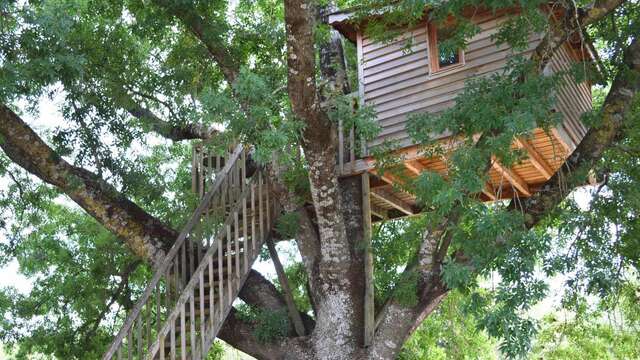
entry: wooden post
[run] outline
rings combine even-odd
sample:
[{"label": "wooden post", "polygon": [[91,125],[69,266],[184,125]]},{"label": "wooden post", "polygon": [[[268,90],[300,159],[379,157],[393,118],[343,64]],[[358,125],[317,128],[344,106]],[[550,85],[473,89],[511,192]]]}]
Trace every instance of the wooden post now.
[{"label": "wooden post", "polygon": [[282,265],[280,261],[272,239],[268,236],[266,243],[271,257],[280,283],[282,287],[290,319],[292,320],[295,330],[298,336],[305,336],[305,328],[299,313],[295,305],[290,287]]},{"label": "wooden post", "polygon": [[362,174],[362,204],[363,226],[363,239],[365,243],[364,265],[365,279],[364,314],[364,346],[368,348],[372,343],[375,329],[374,296],[373,258],[371,243],[372,226],[371,221],[370,186],[368,171]]}]

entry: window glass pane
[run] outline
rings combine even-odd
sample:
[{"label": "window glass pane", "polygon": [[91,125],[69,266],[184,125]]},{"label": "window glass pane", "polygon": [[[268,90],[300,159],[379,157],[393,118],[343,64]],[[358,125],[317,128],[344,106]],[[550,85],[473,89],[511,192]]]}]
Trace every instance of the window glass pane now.
[{"label": "window glass pane", "polygon": [[444,67],[451,65],[457,64],[460,62],[459,53],[459,49],[451,46],[452,44],[446,40],[451,39],[451,35],[453,28],[451,27],[445,27],[437,29],[437,35],[439,66]]}]

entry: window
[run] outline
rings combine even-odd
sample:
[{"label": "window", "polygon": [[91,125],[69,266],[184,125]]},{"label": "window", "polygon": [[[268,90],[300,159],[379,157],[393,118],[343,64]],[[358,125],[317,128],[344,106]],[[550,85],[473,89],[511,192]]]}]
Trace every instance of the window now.
[{"label": "window", "polygon": [[428,24],[429,42],[429,52],[431,72],[432,74],[460,66],[464,64],[464,52],[460,49],[451,48],[444,42],[451,37],[454,28],[451,24],[447,24],[438,27],[433,24]]}]

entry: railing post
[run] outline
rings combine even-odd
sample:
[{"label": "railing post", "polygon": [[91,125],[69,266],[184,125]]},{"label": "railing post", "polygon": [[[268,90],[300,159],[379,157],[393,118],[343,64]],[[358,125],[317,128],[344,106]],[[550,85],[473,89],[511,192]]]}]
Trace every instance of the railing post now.
[{"label": "railing post", "polygon": [[365,283],[364,306],[364,346],[367,347],[371,345],[373,339],[375,327],[374,310],[374,289],[373,266],[373,256],[371,246],[371,214],[369,173],[365,171],[362,175],[362,205],[363,227],[363,236],[365,245],[364,250],[364,263]]}]

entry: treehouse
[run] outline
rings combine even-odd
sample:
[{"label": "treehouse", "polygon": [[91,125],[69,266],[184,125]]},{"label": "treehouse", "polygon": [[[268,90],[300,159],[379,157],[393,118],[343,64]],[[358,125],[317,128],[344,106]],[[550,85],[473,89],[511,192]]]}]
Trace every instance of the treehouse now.
[{"label": "treehouse", "polygon": [[[415,198],[391,185],[400,181],[392,176],[375,176],[375,163],[370,151],[388,140],[398,144],[397,152],[403,160],[405,177],[414,177],[427,169],[443,173],[447,170],[443,158],[425,157],[407,133],[406,127],[409,114],[421,112],[438,113],[454,105],[456,97],[464,88],[466,80],[499,72],[506,67],[508,59],[515,55],[530,56],[541,40],[543,34],[530,34],[526,50],[517,52],[505,45],[498,46],[493,39],[499,25],[507,19],[509,12],[492,13],[487,11],[470,15],[469,19],[479,27],[480,31],[468,41],[468,47],[453,52],[440,49],[439,44],[447,38],[451,28],[425,20],[416,26],[401,31],[401,35],[391,41],[375,41],[359,30],[362,26],[355,24],[349,11],[329,14],[329,23],[347,39],[357,45],[359,94],[360,103],[373,106],[381,132],[362,149],[354,150],[353,132],[339,136],[340,148],[339,165],[343,177],[366,172],[371,173],[371,205],[374,221],[417,213]],[[522,149],[528,155],[525,160],[509,168],[494,159],[489,174],[489,181],[480,197],[487,201],[516,197],[528,197],[542,184],[552,177],[584,137],[587,129],[580,120],[581,115],[592,108],[591,86],[588,82],[578,83],[568,76],[556,95],[557,101],[555,110],[562,115],[562,123],[550,131],[536,129],[530,137],[515,140],[511,147]],[[575,63],[595,59],[591,45],[578,41],[567,41],[556,52],[544,72],[551,73],[567,70]],[[455,146],[456,140],[447,134],[440,134],[435,137],[445,146]]]},{"label": "treehouse", "polygon": [[[239,144],[221,155],[212,153],[200,144],[194,147],[192,168],[194,192],[200,197],[200,203],[155,272],[102,359],[205,359],[264,244],[268,247],[284,291],[290,318],[299,336],[307,333],[293,302],[284,273],[270,238],[276,219],[281,210],[267,172],[250,161],[250,150]],[[330,24],[357,45],[360,101],[374,107],[382,130],[378,137],[356,149],[353,129],[339,129],[338,168],[342,177],[362,176],[363,239],[371,246],[371,222],[418,213],[415,198],[393,185],[402,179],[377,173],[372,150],[387,140],[398,142],[397,154],[401,156],[404,175],[414,177],[427,170],[446,172],[445,157],[426,157],[418,145],[413,143],[406,130],[408,115],[419,112],[437,113],[454,105],[457,96],[464,88],[466,79],[492,74],[505,68],[508,57],[516,55],[510,48],[497,46],[492,39],[500,22],[505,20],[507,14],[481,13],[470,17],[482,30],[470,40],[466,49],[443,55],[438,45],[446,36],[447,31],[425,22],[405,31],[394,41],[381,43],[368,38],[351,22],[349,13],[338,12],[329,16]],[[529,196],[556,172],[588,131],[580,120],[580,115],[591,108],[590,84],[568,80],[558,92],[556,111],[562,115],[562,123],[550,131],[535,130],[531,137],[517,139],[511,146],[523,149],[528,156],[524,161],[509,168],[493,160],[486,189],[480,196],[487,202],[504,198]],[[552,73],[567,69],[574,63],[594,58],[587,44],[567,42],[556,53],[545,71]],[[372,254],[366,251],[364,311],[365,315],[364,346],[371,345],[375,328]],[[532,34],[529,39],[529,48],[520,54],[529,55],[541,40],[540,34]],[[436,137],[447,147],[455,147],[458,140],[447,134],[441,134]],[[405,49],[406,40],[411,40],[410,52]]]}]

